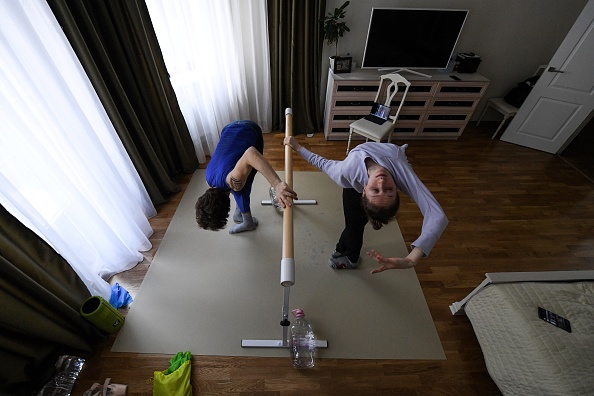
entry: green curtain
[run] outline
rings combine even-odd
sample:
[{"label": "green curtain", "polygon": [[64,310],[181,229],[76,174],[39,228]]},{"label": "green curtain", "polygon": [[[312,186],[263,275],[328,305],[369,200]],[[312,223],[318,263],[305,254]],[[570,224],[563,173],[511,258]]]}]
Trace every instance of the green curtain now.
[{"label": "green curtain", "polygon": [[104,340],[104,335],[80,315],[79,310],[83,302],[90,296],[89,291],[69,264],[48,244],[10,214],[4,207],[0,206],[0,394],[23,395],[31,396],[33,390],[38,390],[53,377],[55,364],[59,356],[70,355],[86,358],[92,351],[92,344]]},{"label": "green curtain", "polygon": [[286,107],[291,107],[293,111],[293,128],[295,134],[320,132],[323,128],[323,117],[320,102],[321,60],[323,45],[323,24],[319,21],[325,15],[326,1],[322,0],[301,1],[297,0],[268,0],[268,23],[270,46],[272,99],[272,130],[284,130],[284,111]]},{"label": "green curtain", "polygon": [[145,2],[141,0],[90,1],[85,0],[46,0],[51,8],[82,64],[144,184],[154,205],[168,201],[168,194],[181,190],[175,179],[180,172],[190,173],[198,168],[198,161],[190,135],[172,87]]}]

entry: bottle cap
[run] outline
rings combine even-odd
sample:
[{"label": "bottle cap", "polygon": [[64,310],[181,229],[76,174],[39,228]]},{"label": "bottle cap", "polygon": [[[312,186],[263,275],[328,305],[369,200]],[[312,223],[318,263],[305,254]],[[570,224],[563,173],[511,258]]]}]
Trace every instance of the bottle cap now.
[{"label": "bottle cap", "polygon": [[305,315],[302,309],[295,309],[291,311],[297,319],[298,318],[305,316]]}]

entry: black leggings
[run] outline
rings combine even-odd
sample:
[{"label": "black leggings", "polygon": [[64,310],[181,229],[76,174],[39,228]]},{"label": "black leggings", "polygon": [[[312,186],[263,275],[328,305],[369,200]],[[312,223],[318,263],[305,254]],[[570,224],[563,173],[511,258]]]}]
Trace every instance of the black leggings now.
[{"label": "black leggings", "polygon": [[346,255],[352,263],[356,263],[360,256],[361,249],[363,245],[363,238],[365,226],[369,221],[362,205],[362,194],[351,188],[345,188],[343,191],[343,208],[345,223],[345,227],[336,246],[337,251]]}]

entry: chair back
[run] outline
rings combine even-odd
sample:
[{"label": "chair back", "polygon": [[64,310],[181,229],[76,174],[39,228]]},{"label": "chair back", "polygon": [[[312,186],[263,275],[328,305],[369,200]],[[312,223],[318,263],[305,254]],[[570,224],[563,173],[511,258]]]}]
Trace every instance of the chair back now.
[{"label": "chair back", "polygon": [[395,123],[398,117],[411,83],[406,79],[397,73],[389,73],[391,74],[382,75],[381,78],[379,87],[374,101],[378,103],[382,99],[384,105],[391,107],[391,103],[394,97],[398,93],[399,85],[402,84],[405,86],[405,90],[403,94],[394,116],[391,115],[390,118],[393,124]]}]

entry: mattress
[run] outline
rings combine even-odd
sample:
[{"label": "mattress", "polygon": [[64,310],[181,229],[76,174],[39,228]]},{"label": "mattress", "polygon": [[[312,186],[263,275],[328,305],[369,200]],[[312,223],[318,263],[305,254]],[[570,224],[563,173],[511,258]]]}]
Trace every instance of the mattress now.
[{"label": "mattress", "polygon": [[[488,372],[504,395],[594,395],[594,282],[557,283],[553,282],[523,282],[490,285],[481,290],[466,303],[465,312],[471,322],[483,352]],[[569,320],[572,332],[567,332],[540,319],[538,315],[539,306]]]}]

